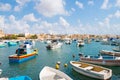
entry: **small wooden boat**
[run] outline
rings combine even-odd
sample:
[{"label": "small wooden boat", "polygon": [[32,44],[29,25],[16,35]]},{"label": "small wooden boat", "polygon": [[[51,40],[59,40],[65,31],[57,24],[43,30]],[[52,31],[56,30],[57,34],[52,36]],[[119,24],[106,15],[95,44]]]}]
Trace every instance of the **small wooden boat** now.
[{"label": "small wooden boat", "polygon": [[112,70],[107,68],[95,65],[82,62],[72,61],[70,61],[70,65],[71,64],[73,69],[77,72],[82,74],[93,78],[105,80],[110,78],[112,75]]},{"label": "small wooden boat", "polygon": [[16,76],[18,77],[6,78],[0,78],[0,80],[33,80],[28,76]]},{"label": "small wooden boat", "polygon": [[62,72],[53,68],[46,66],[42,69],[42,70],[39,75],[40,80],[72,80],[69,76]]},{"label": "small wooden boat", "polygon": [[29,60],[33,58],[35,58],[35,57],[38,52],[36,49],[32,49],[31,45],[29,44],[24,44],[24,45],[20,47],[17,49],[15,54],[14,55],[10,55],[9,58],[9,62],[12,63],[19,63]]},{"label": "small wooden boat", "polygon": [[85,62],[96,64],[110,66],[120,66],[120,57],[112,56],[80,56],[80,61]]},{"label": "small wooden boat", "polygon": [[114,56],[112,55],[120,57],[120,52],[109,51],[105,50],[101,50],[100,53],[101,54],[109,55]]}]

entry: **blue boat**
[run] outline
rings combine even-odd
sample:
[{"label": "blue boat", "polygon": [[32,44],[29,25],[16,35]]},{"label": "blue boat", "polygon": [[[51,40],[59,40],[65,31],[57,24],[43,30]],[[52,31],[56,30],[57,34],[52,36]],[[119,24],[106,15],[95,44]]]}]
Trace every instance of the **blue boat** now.
[{"label": "blue boat", "polygon": [[18,77],[6,78],[2,77],[4,78],[0,78],[0,80],[33,80],[28,76],[16,76]]},{"label": "blue boat", "polygon": [[33,80],[28,76],[17,76],[19,77],[14,77],[8,79],[10,80]]},{"label": "blue boat", "polygon": [[18,44],[15,42],[8,42],[8,46],[16,46]]}]

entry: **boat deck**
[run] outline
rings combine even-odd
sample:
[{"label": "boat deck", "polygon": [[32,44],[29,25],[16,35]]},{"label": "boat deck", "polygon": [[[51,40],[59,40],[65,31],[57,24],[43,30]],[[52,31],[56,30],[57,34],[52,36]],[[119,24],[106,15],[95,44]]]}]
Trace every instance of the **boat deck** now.
[{"label": "boat deck", "polygon": [[98,66],[95,66],[88,64],[80,62],[73,62],[74,65],[78,67],[82,68],[86,70],[92,70],[90,71],[100,72],[104,70],[107,70],[103,68]]},{"label": "boat deck", "polygon": [[44,78],[43,76],[43,80],[45,77],[45,80],[66,80],[66,79],[60,76],[54,72],[48,71],[49,74],[46,74]]}]

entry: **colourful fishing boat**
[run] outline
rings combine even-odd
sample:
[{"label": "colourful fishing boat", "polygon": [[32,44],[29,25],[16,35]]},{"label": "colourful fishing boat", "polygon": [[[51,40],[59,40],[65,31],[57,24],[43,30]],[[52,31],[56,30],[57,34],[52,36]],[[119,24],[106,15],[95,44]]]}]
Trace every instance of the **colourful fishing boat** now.
[{"label": "colourful fishing boat", "polygon": [[80,59],[80,61],[85,62],[96,64],[110,66],[120,66],[120,57],[112,56],[82,56],[81,54]]},{"label": "colourful fishing boat", "polygon": [[107,55],[116,56],[120,57],[120,52],[109,51],[105,50],[101,50],[100,53],[102,55]]},{"label": "colourful fishing boat", "polygon": [[35,58],[35,57],[38,52],[38,50],[36,49],[32,49],[34,48],[30,46],[32,45],[26,44],[22,45],[16,50],[16,51],[14,55],[10,55],[9,58],[9,62],[12,63],[10,62],[15,63],[19,63],[29,60],[33,58]]}]

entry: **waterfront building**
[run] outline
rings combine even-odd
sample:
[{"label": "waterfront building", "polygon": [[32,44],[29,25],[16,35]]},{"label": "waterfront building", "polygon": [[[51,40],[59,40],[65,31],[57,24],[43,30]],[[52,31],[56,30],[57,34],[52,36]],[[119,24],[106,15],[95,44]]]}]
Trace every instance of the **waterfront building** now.
[{"label": "waterfront building", "polygon": [[3,31],[3,30],[0,29],[0,38],[4,36],[5,35]]}]

